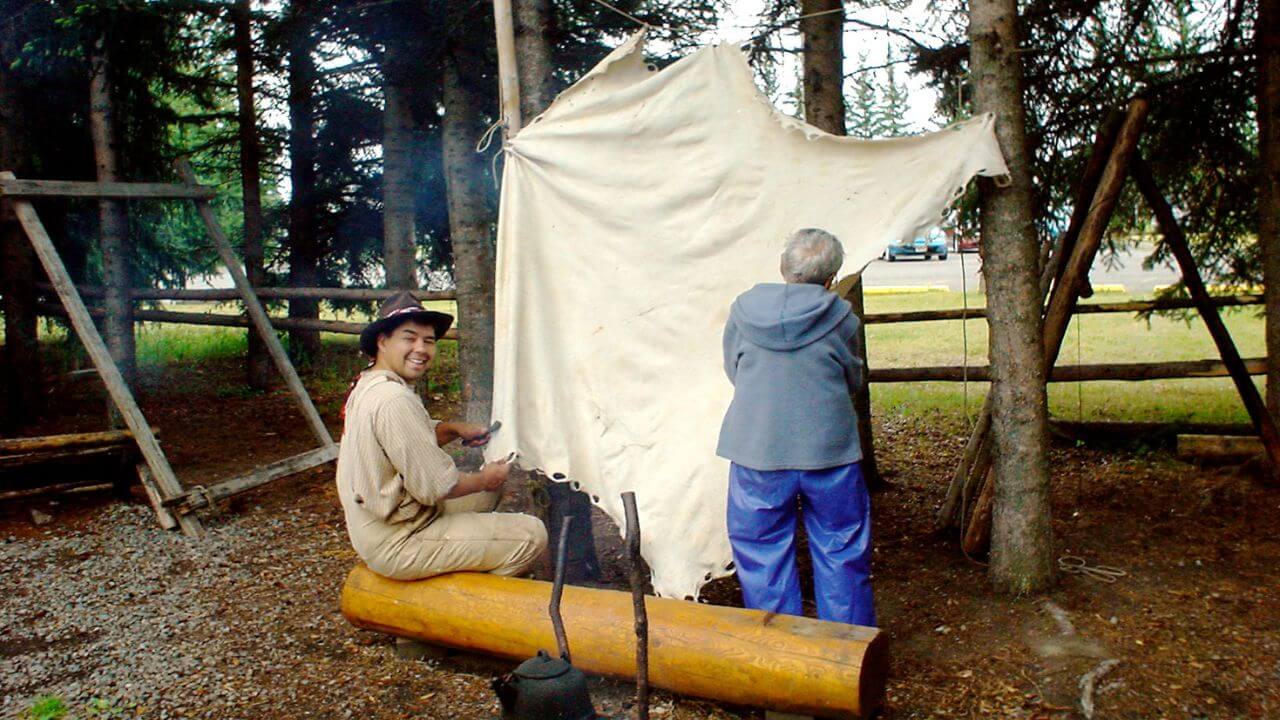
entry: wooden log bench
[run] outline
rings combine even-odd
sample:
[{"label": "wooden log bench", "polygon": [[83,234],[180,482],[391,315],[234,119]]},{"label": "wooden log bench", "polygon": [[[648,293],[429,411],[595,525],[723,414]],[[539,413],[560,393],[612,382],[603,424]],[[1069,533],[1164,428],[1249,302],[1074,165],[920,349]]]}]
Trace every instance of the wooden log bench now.
[{"label": "wooden log bench", "polygon": [[[678,693],[781,712],[835,718],[870,717],[882,702],[888,665],[887,637],[877,629],[657,597],[646,597],[649,629],[649,676],[651,684]],[[423,642],[496,656],[516,663],[532,657],[538,650],[555,650],[556,642],[548,613],[551,583],[476,573],[455,573],[412,582],[385,579],[359,564],[349,575],[342,591],[341,612],[355,626]],[[574,665],[585,672],[629,680],[636,676],[632,597],[628,592],[567,586],[560,604]]]},{"label": "wooden log bench", "polygon": [[112,488],[120,495],[127,494],[129,486],[136,480],[135,465],[140,455],[132,433],[126,430],[63,434],[34,437],[0,439],[0,501],[56,493],[79,492]]}]

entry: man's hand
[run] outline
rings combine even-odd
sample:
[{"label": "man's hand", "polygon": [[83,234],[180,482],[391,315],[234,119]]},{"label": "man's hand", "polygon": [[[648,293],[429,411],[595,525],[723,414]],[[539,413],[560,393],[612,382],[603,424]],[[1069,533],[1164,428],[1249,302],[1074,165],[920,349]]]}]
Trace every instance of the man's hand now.
[{"label": "man's hand", "polygon": [[467,423],[459,423],[457,429],[458,434],[462,441],[462,444],[467,447],[483,447],[490,441],[491,435],[489,427],[477,424]]},{"label": "man's hand", "polygon": [[464,446],[473,448],[486,446],[491,438],[490,428],[480,424],[457,422],[441,422],[436,425],[437,444],[442,447],[455,439],[461,439]]},{"label": "man's hand", "polygon": [[511,466],[506,460],[488,463],[481,467],[478,474],[481,479],[481,484],[486,491],[494,491],[500,489],[505,483],[509,476]]},{"label": "man's hand", "polygon": [[494,491],[500,490],[508,478],[511,466],[507,460],[484,464],[477,473],[460,473],[458,480],[452,491],[447,494],[446,498],[455,498],[479,492]]}]

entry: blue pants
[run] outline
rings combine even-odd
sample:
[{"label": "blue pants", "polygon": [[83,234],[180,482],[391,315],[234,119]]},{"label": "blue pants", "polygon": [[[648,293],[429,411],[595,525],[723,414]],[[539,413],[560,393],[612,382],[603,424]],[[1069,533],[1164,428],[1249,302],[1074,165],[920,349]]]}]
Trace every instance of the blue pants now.
[{"label": "blue pants", "polygon": [[859,463],[820,470],[792,470],[758,471],[731,463],[727,522],[736,568],[746,607],[793,615],[803,615],[795,548],[797,498],[801,501],[813,566],[818,614],[820,619],[874,627],[876,623],[870,580],[871,564],[870,502]]}]

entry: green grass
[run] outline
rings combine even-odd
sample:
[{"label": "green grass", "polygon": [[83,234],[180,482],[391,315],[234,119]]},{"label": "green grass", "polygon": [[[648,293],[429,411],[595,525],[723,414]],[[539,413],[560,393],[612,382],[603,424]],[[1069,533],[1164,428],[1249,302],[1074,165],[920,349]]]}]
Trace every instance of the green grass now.
[{"label": "green grass", "polygon": [[[1052,383],[1049,392],[1051,413],[1067,419],[1221,422],[1247,422],[1247,416],[1229,378],[1136,382]],[[1071,322],[1058,364],[1191,360],[1219,357],[1216,349],[1198,316],[1135,318],[1132,314],[1080,315]],[[867,328],[869,358],[873,367],[957,365],[985,366],[988,362],[987,328],[985,319],[872,325]],[[147,323],[140,325],[137,336],[139,362],[144,368],[239,357],[245,352],[246,332],[242,329]],[[878,413],[962,417],[980,409],[987,383],[933,383],[879,384],[873,387],[873,401]],[[321,336],[327,350],[322,360],[309,370],[309,382],[323,392],[339,392],[365,364],[357,349],[355,336],[325,333]],[[1258,307],[1226,309],[1222,314],[1243,358],[1265,356],[1264,323]],[[957,292],[867,296],[867,312],[896,312],[963,307],[966,298]],[[430,374],[429,392],[458,392],[457,343],[444,341]],[[77,343],[65,342],[65,330],[50,321],[41,323],[41,340],[55,344],[54,367],[88,366]],[[231,312],[231,305],[181,303],[179,309],[189,312]],[[326,312],[324,317],[366,323],[369,315],[356,312]],[[1140,297],[1107,293],[1088,302],[1122,302]],[[455,302],[426,302],[431,308],[455,313]],[[985,296],[969,293],[968,306],[982,307]]]},{"label": "green grass", "polygon": [[[1049,384],[1050,413],[1065,419],[1157,421],[1247,422],[1247,415],[1229,377],[1135,382],[1108,381]],[[1074,317],[1069,327],[1058,361],[1060,365],[1171,361],[1219,358],[1219,353],[1198,316],[1137,318],[1132,314],[1099,314]],[[989,364],[986,319],[867,326],[869,363],[874,367],[961,365],[982,366]],[[916,414],[936,413],[961,418],[966,412],[966,389],[961,383],[879,383],[872,388],[873,405],[881,412]],[[1222,315],[1243,358],[1265,356],[1264,323],[1259,307],[1225,308]],[[896,312],[963,307],[964,299],[960,292],[866,297],[867,312]],[[967,389],[967,410],[970,415],[979,411],[988,384],[971,382]],[[1110,303],[1149,298],[1108,293],[1087,301]],[[986,297],[971,292],[968,307],[983,307]],[[1259,376],[1254,383],[1261,389],[1263,380]]]},{"label": "green grass", "polygon": [[55,696],[43,696],[36,699],[19,717],[23,720],[60,720],[68,715],[69,709],[62,698]]}]

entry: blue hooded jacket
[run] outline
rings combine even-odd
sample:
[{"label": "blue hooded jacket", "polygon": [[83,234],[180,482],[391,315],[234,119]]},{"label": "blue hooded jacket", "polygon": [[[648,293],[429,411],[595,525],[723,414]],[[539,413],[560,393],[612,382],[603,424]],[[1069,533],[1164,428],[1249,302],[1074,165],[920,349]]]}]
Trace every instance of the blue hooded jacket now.
[{"label": "blue hooded jacket", "polygon": [[859,357],[858,331],[860,324],[849,303],[817,284],[758,284],[734,301],[723,337],[724,368],[736,391],[721,427],[717,455],[754,470],[812,470],[829,468],[860,461],[862,456],[852,395],[864,381],[864,369]]}]

